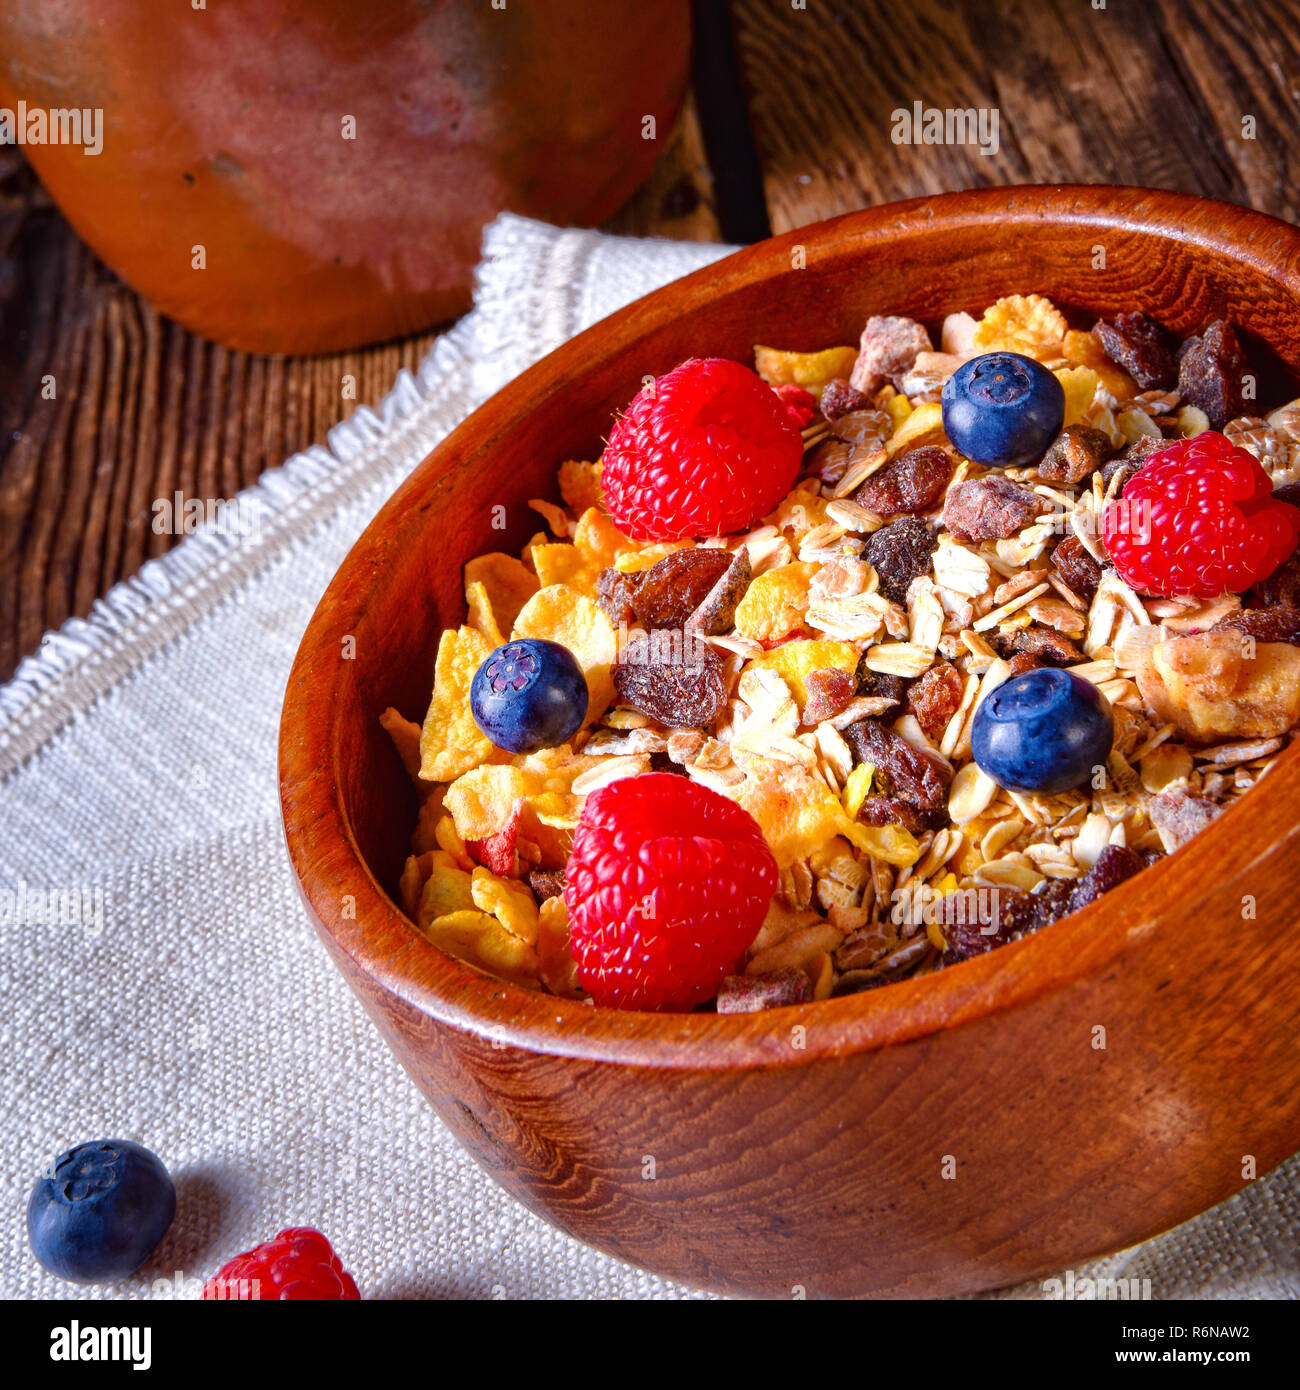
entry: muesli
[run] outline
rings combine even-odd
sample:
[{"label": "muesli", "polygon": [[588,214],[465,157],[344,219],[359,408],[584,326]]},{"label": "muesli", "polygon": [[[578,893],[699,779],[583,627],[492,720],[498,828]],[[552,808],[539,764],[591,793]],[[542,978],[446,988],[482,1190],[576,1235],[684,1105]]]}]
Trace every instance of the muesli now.
[{"label": "muesli", "polygon": [[466,623],[441,635],[432,701],[422,729],[390,709],[383,718],[420,791],[421,810],[400,890],[404,909],[429,940],[463,960],[514,983],[621,1007],[749,1011],[869,989],[955,964],[1061,919],[1192,837],[1268,772],[1300,724],[1300,400],[1255,414],[1250,367],[1232,324],[1216,320],[1182,343],[1140,312],[1076,329],[1049,299],[1030,293],[943,321],[937,347],[924,325],[900,316],[871,316],[858,344],[802,353],[758,345],[753,365],[694,359],[646,386],[612,426],[601,460],[560,465],[558,502],[531,501],[544,524],[521,554],[482,554],[465,566]]}]

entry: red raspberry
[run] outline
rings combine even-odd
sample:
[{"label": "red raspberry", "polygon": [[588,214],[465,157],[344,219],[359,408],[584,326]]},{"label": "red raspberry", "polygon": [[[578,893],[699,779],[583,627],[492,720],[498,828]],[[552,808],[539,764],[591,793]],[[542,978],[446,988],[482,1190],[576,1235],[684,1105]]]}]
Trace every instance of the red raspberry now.
[{"label": "red raspberry", "polygon": [[1139,593],[1155,596],[1216,596],[1226,592],[1241,593],[1273,572],[1295,550],[1300,533],[1300,509],[1273,498],[1271,480],[1254,457],[1215,431],[1208,431],[1152,452],[1139,472],[1125,485],[1123,496],[1107,508],[1103,523],[1104,545],[1120,576]]},{"label": "red raspberry", "polygon": [[566,869],[564,897],[569,917],[571,946],[581,982],[599,1005],[638,1009],[687,1008],[711,998],[756,936],[779,878],[775,861],[754,819],[735,802],[678,774],[650,773],[613,783],[587,796]]},{"label": "red raspberry", "polygon": [[346,1301],[359,1300],[360,1296],[352,1276],[346,1272],[326,1237],[314,1228],[283,1229],[273,1240],[264,1242],[227,1262],[216,1275],[204,1285],[203,1300],[323,1300]]},{"label": "red raspberry", "polygon": [[685,362],[641,391],[613,426],[602,460],[602,492],[605,508],[620,530],[632,539],[658,541],[717,536],[748,529],[759,518],[773,509],[793,486],[802,460],[802,437],[784,401],[746,366],[724,359],[695,359]]}]

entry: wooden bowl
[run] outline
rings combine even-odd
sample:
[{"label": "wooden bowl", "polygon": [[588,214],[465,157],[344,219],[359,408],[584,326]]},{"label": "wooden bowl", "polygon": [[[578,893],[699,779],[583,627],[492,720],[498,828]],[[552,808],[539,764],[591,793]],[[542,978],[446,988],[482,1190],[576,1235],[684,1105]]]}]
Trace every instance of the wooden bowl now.
[{"label": "wooden bowl", "polygon": [[[859,995],[753,1015],[659,1015],[601,1010],[499,983],[438,952],[405,919],[393,899],[416,803],[378,717],[386,705],[423,717],[439,630],[462,619],[461,564],[479,551],[518,548],[536,528],[526,498],[555,495],[555,467],[567,457],[594,458],[611,417],[651,374],[702,353],[747,360],[756,341],[801,350],[854,341],[868,313],[897,311],[931,322],[1013,292],[1040,291],[1088,316],[1141,308],[1185,334],[1220,314],[1247,328],[1264,402],[1300,367],[1300,231],[1237,207],[1167,192],[1083,186],[982,190],[894,204],[844,216],[753,246],[629,306],[546,358],[491,400],[428,457],[370,525],[333,580],[304,637],[287,689],[279,754],[283,815],[292,862],[317,932],[403,1065],[462,1143],[502,1186],[547,1220],[596,1247],[665,1276],[732,1293],[777,1296],[941,1296],[1005,1285],[1137,1242],[1225,1199],[1300,1147],[1300,935],[1296,920],[1300,751],[1290,750],[1258,792],[1220,817],[1191,844],[1084,911],[1031,937],[940,973]],[[506,504],[513,529],[492,530],[495,505]]]}]

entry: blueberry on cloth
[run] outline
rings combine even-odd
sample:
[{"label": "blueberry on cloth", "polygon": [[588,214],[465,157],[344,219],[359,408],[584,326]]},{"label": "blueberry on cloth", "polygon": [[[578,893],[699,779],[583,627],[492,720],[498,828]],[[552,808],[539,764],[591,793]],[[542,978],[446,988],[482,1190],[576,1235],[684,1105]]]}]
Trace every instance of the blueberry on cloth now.
[{"label": "blueberry on cloth", "polygon": [[962,364],[943,385],[941,403],[944,428],[950,442],[967,458],[989,467],[1018,467],[1038,460],[1062,430],[1065,405],[1064,389],[1054,375],[1034,359],[1015,353],[995,352],[978,356]]},{"label": "blueberry on cloth", "polygon": [[978,706],[972,725],[971,751],[978,766],[1006,790],[1055,794],[1079,786],[1090,778],[1095,767],[1106,764],[1113,740],[1113,719],[1108,703],[1094,685],[1064,669],[1040,667],[1008,680],[992,691]]},{"label": "blueberry on cloth", "polygon": [[78,1283],[111,1282],[135,1272],[151,1254],[172,1222],[176,1205],[175,1189],[165,1166],[151,1151],[131,1141],[108,1139],[83,1143],[62,1154],[35,1184],[28,1201],[27,1220],[30,1245],[39,1263],[56,1276]]},{"label": "blueberry on cloth", "polygon": [[548,639],[515,639],[493,650],[475,673],[470,692],[471,713],[480,731],[496,746],[512,753],[529,753],[564,743],[581,725],[587,711],[588,689],[581,667],[569,649]]}]

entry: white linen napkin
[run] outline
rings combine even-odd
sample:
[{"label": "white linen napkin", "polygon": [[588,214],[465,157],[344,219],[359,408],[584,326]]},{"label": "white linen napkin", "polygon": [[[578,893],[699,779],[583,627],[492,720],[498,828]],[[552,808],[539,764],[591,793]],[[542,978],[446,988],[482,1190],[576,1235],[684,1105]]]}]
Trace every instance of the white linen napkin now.
[{"label": "white linen napkin", "polygon": [[[276,788],[276,738],[282,693],[299,639],[320,594],[360,531],[411,468],[464,416],[531,362],[631,299],[726,254],[726,247],[618,239],[503,216],[487,230],[474,311],[438,342],[416,376],[404,371],[379,407],[360,409],[321,445],[295,457],[240,496],[252,535],[195,534],[46,640],[0,693],[0,975],[6,1006],[0,1019],[0,1178],[6,1215],[0,1251],[0,1297],[188,1297],[225,1259],[289,1225],[315,1224],[327,1233],[366,1297],[686,1297],[692,1292],[604,1256],[557,1232],[505,1195],[464,1154],[393,1059],[316,940],[299,903],[283,847]],[[29,1252],[23,1216],[27,1191],[50,1157],[74,1142],[109,1136],[137,1139],[159,1153],[177,1180],[180,1207],[173,1228],[143,1273],[112,1287],[81,1289],[45,1275]],[[1298,1159],[1212,1212],[1143,1246],[1074,1271],[1075,1278],[1149,1278],[1153,1298],[1300,1295]],[[1043,1297],[1038,1282],[999,1296]]]}]

